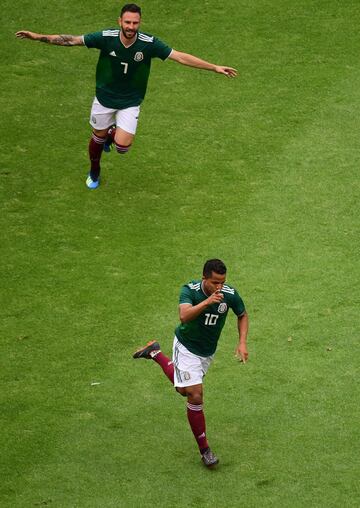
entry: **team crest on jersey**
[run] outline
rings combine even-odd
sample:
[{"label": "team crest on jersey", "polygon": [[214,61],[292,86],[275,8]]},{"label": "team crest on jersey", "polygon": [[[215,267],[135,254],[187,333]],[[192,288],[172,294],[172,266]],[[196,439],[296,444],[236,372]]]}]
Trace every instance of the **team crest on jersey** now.
[{"label": "team crest on jersey", "polygon": [[228,308],[226,303],[224,302],[223,302],[219,304],[218,311],[220,313],[224,313],[228,310],[226,309]]},{"label": "team crest on jersey", "polygon": [[134,60],[137,62],[139,62],[143,60],[144,56],[142,52],[136,52],[134,56]]}]

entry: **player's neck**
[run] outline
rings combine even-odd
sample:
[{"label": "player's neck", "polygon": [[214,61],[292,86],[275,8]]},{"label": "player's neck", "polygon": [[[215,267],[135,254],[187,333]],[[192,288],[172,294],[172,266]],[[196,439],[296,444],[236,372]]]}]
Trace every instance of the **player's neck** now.
[{"label": "player's neck", "polygon": [[202,280],[201,284],[201,288],[203,292],[207,297],[211,296],[211,294],[207,292],[204,286],[204,282]]},{"label": "player's neck", "polygon": [[130,39],[126,38],[123,33],[121,29],[120,32],[120,40],[124,47],[129,47],[136,41],[137,37],[137,33]]}]

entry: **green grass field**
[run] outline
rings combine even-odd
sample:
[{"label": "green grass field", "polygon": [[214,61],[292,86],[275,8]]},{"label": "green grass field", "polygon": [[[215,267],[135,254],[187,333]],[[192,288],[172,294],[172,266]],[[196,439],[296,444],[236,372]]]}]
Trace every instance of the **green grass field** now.
[{"label": "green grass field", "polygon": [[[0,170],[1,233],[0,416],[0,507],[7,508],[46,506],[57,508],[174,507],[259,508],[360,507],[359,272],[359,207],[360,121],[359,6],[356,0],[231,0],[222,6],[213,0],[193,3],[142,0],[143,30],[154,34],[176,48],[239,70],[236,80],[166,62],[155,61],[134,147],[124,158],[112,153],[103,158],[103,183],[97,191],[87,191],[84,182],[87,171],[88,117],[93,95],[97,51],[84,48],[64,48],[15,39],[14,33],[21,28],[44,33],[82,34],[115,25],[120,3],[108,1],[104,7],[93,1],[5,1],[2,5],[1,61],[2,159]],[[159,338],[165,353],[170,354],[174,329],[178,319],[177,302],[180,285],[201,275],[202,264],[209,257],[222,257],[228,266],[228,282],[239,288],[250,315],[249,362],[242,366],[232,357],[237,337],[234,317],[230,315],[205,384],[205,408],[209,441],[221,462],[216,472],[203,468],[187,422],[184,399],[176,395],[156,364],[130,358],[134,349],[149,339]]]}]

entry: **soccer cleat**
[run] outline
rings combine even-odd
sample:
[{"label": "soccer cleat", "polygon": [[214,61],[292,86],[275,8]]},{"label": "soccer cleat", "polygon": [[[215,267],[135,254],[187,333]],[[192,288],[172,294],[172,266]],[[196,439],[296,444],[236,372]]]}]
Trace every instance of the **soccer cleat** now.
[{"label": "soccer cleat", "polygon": [[136,351],[133,355],[134,360],[135,359],[142,358],[149,359],[153,358],[154,355],[151,353],[156,353],[160,351],[160,345],[156,340],[148,342],[145,346],[144,346]]},{"label": "soccer cleat", "polygon": [[219,462],[219,460],[214,454],[209,447],[202,455],[202,460],[205,466],[209,468],[210,468],[218,464]]},{"label": "soccer cleat", "polygon": [[113,126],[113,127],[109,129],[108,134],[103,147],[104,152],[108,153],[112,150],[113,138],[111,134],[114,128],[115,130],[116,126]]},{"label": "soccer cleat", "polygon": [[86,180],[86,186],[90,189],[96,189],[99,185],[100,183],[100,179],[94,181],[89,174]]}]

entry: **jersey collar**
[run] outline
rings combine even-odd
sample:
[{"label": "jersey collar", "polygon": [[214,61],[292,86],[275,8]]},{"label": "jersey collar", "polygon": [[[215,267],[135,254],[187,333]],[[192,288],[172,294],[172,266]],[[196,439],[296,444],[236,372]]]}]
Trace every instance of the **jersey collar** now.
[{"label": "jersey collar", "polygon": [[137,32],[135,40],[131,43],[132,44],[126,46],[123,42],[122,39],[122,31],[120,28],[120,32],[119,36],[120,42],[123,46],[126,49],[130,48],[133,44],[134,45],[138,38],[138,34]]}]

